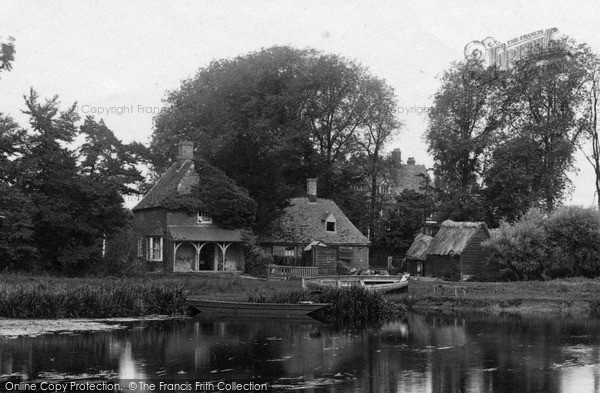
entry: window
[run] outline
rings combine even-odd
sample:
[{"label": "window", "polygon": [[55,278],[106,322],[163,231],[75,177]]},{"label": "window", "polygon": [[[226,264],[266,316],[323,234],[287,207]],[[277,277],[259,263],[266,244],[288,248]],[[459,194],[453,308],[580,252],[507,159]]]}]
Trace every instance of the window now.
[{"label": "window", "polygon": [[382,194],[389,194],[390,190],[390,188],[389,184],[383,183],[379,185],[379,193]]},{"label": "window", "polygon": [[336,225],[335,221],[327,221],[326,224],[326,231],[329,232],[335,232],[336,230]]},{"label": "window", "polygon": [[140,237],[138,240],[137,247],[137,255],[140,259],[141,258],[144,256],[143,243],[143,238]]},{"label": "window", "polygon": [[160,237],[148,237],[147,260],[152,261],[163,261],[163,239]]},{"label": "window", "polygon": [[284,256],[287,257],[295,257],[295,247],[285,247],[284,252]]},{"label": "window", "polygon": [[200,223],[212,223],[212,217],[203,210],[200,210],[198,213],[198,217],[197,222]]}]

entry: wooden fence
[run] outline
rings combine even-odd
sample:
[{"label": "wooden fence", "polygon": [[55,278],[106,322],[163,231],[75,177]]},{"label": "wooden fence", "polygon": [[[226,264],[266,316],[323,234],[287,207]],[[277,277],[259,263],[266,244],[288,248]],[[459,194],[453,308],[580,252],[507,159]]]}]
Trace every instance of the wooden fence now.
[{"label": "wooden fence", "polygon": [[269,265],[267,269],[268,273],[268,277],[276,278],[280,278],[287,279],[295,277],[312,277],[318,275],[318,267],[306,266],[291,266],[273,265]]}]

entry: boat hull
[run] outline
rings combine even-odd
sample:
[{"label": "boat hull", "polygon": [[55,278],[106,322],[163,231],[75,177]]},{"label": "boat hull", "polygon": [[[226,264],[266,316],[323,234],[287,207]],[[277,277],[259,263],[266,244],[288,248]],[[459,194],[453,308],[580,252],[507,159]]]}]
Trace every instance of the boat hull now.
[{"label": "boat hull", "polygon": [[321,290],[331,288],[343,288],[360,287],[367,290],[385,293],[400,291],[404,291],[408,289],[409,281],[405,278],[401,278],[385,276],[318,276],[320,277],[303,278],[303,288],[311,290]]},{"label": "boat hull", "polygon": [[252,317],[263,318],[286,319],[295,319],[304,317],[331,305],[330,303],[300,303],[296,304],[286,303],[261,303],[239,302],[230,302],[207,300],[193,297],[187,298],[187,304],[200,312],[202,316],[213,317],[223,316],[226,317]]}]

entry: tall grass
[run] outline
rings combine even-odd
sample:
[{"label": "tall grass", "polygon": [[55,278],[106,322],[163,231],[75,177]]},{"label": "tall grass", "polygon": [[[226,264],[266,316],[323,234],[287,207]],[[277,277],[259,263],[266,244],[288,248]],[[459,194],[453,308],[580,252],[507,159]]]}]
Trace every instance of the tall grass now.
[{"label": "tall grass", "polygon": [[4,283],[0,284],[0,317],[13,318],[96,318],[141,316],[155,314],[183,314],[185,310],[185,292],[182,286],[167,286],[154,283],[129,283],[125,281],[121,282],[93,283],[59,283],[55,282],[45,283],[40,282]]},{"label": "tall grass", "polygon": [[301,301],[311,301],[321,303],[332,303],[330,307],[318,311],[315,316],[334,322],[337,326],[352,327],[362,327],[372,324],[377,324],[385,320],[401,318],[406,316],[407,308],[401,303],[388,301],[381,293],[369,291],[359,287],[351,287],[338,289],[334,288],[324,290],[318,293],[311,293],[304,291],[297,291],[281,293],[276,293],[270,296],[250,296],[248,301],[260,303],[297,303]]}]

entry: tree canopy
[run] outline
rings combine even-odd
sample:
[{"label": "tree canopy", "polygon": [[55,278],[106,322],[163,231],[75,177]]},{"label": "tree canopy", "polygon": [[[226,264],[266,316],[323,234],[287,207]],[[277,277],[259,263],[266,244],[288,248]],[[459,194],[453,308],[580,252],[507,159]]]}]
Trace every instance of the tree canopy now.
[{"label": "tree canopy", "polygon": [[[165,107],[155,119],[155,129],[151,145],[157,168],[161,171],[174,156],[176,142],[184,139],[194,141],[201,157],[222,170],[239,185],[248,190],[249,194],[258,204],[257,218],[273,218],[286,205],[289,198],[303,194],[306,177],[319,178],[319,196],[335,198],[350,189],[347,167],[353,154],[378,154],[400,125],[395,118],[395,99],[393,90],[382,81],[370,75],[367,69],[352,61],[336,55],[325,54],[309,49],[302,50],[277,46],[229,59],[214,61],[208,66],[200,69],[196,76],[183,82],[180,88],[169,93],[165,100]],[[340,190],[340,184],[349,186]]]}]

